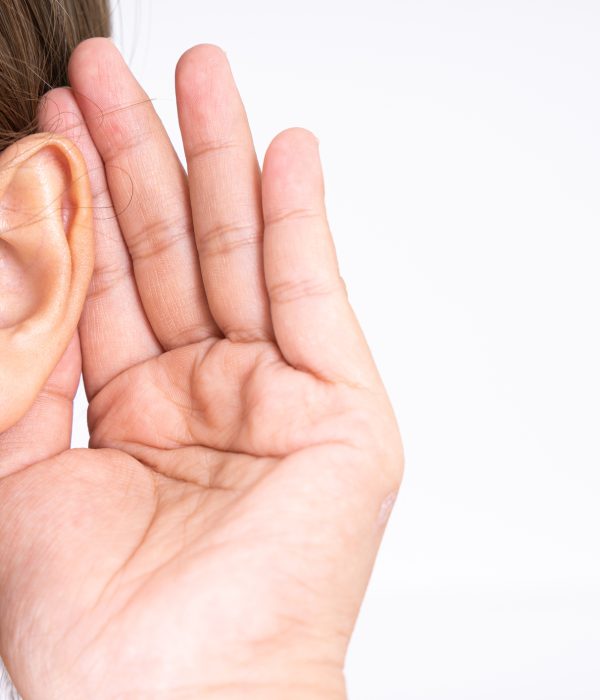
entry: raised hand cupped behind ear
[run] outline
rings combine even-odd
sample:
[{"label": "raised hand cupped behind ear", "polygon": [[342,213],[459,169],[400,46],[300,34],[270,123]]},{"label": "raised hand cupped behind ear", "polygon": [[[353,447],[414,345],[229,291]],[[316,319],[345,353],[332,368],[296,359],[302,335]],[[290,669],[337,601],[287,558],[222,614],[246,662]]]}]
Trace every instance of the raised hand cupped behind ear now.
[{"label": "raised hand cupped behind ear", "polygon": [[224,53],[213,45],[198,46],[181,57],[176,76],[178,107],[188,167],[188,179],[151,104],[110,41],[90,39],[76,50],[69,69],[72,89],[52,92],[41,113],[42,126],[71,137],[86,157],[97,211],[109,212],[96,219],[96,265],[80,327],[84,379],[90,400],[89,421],[92,449],[68,451],[0,480],[0,591],[0,654],[27,700],[159,698],[344,698],[343,667],[345,652],[401,474],[402,450],[394,415],[344,290],[325,213],[322,176],[316,139],[304,129],[291,129],[274,138],[260,173],[246,116]]}]

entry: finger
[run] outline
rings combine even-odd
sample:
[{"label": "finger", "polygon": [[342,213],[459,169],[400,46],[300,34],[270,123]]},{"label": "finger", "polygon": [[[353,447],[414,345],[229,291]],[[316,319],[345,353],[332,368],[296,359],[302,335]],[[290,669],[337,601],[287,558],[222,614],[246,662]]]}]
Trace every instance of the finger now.
[{"label": "finger", "polygon": [[176,82],[179,118],[188,167],[195,232],[203,278],[212,314],[224,334],[232,340],[253,340],[273,337],[263,274],[262,247],[263,226],[261,202],[260,171],[245,111],[224,53],[214,45],[199,45],[184,54],[177,65]]},{"label": "finger", "polygon": [[87,164],[93,196],[95,244],[95,268],[79,326],[83,359],[83,372],[87,392],[90,399],[112,379],[128,368],[160,353],[161,349],[146,318],[137,289],[128,252],[124,244],[108,190],[103,166],[72,92],[65,87],[48,92],[40,106],[38,117],[41,130],[68,136],[82,152]]},{"label": "finger", "polygon": [[373,378],[374,368],[367,345],[348,301],[344,283],[340,276],[333,242],[328,226],[324,202],[324,188],[317,141],[311,133],[302,129],[290,129],[277,136],[267,150],[263,170],[263,206],[265,226],[264,245],[265,274],[276,340],[284,356],[291,365],[331,381],[340,380],[368,384]]},{"label": "finger", "polygon": [[33,405],[19,423],[0,435],[0,478],[10,475],[30,465],[59,454],[70,447],[73,410],[73,402],[81,373],[81,356],[78,336],[75,335],[63,357],[57,366]]},{"label": "finger", "polygon": [[145,311],[157,338],[166,350],[199,341],[218,332],[208,308],[195,245],[187,177],[165,130],[151,102],[110,40],[94,38],[84,42],[73,52],[69,68],[69,78],[93,140],[106,167],[109,188],[132,262],[139,292]]}]

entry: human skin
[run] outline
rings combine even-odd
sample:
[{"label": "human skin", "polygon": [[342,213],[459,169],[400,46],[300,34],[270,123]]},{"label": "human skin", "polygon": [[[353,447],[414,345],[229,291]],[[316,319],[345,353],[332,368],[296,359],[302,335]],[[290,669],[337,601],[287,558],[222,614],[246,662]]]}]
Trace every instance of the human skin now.
[{"label": "human skin", "polygon": [[[87,161],[96,211],[95,269],[78,334],[35,405],[20,423],[0,437],[0,654],[25,700],[276,699],[345,698],[343,660],[402,472],[402,446],[392,409],[340,277],[325,213],[323,183],[316,138],[298,127],[281,132],[269,145],[261,173],[244,111],[224,52],[211,45],[196,46],[181,57],[176,72],[177,102],[189,175],[188,179],[151,104],[110,40],[92,39],[76,48],[70,67],[71,88],[52,91],[40,110],[41,127],[75,141]],[[89,401],[90,449],[69,449],[73,397],[82,366]]]}]

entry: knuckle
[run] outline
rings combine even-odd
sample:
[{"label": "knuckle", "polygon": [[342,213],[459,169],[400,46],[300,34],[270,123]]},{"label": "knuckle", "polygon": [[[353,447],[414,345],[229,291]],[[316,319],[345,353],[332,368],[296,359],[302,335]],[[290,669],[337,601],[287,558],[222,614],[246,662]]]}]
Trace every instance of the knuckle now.
[{"label": "knuckle", "polygon": [[274,225],[307,220],[323,221],[323,216],[322,212],[308,208],[296,208],[296,209],[276,211],[271,213],[265,220],[265,226],[274,226]]},{"label": "knuckle", "polygon": [[241,146],[235,141],[227,140],[200,139],[198,143],[186,149],[186,156],[188,163],[196,165],[205,159],[221,156],[228,151],[237,149]]},{"label": "knuckle", "polygon": [[217,223],[198,236],[198,252],[201,257],[207,258],[229,254],[239,249],[259,245],[262,240],[262,226],[260,221],[253,222],[227,223]]},{"label": "knuckle", "polygon": [[131,265],[117,262],[111,262],[104,264],[96,264],[91,282],[88,290],[87,301],[91,302],[102,298],[114,288],[127,279],[131,273]]},{"label": "knuckle", "polygon": [[139,118],[131,115],[127,122],[123,121],[123,111],[140,105],[136,104],[101,113],[97,118],[106,138],[103,156],[105,165],[110,165],[126,157],[130,154],[156,142],[157,138],[156,130]]},{"label": "knuckle", "polygon": [[269,285],[269,295],[272,303],[279,304],[286,304],[297,301],[301,299],[330,296],[339,292],[344,288],[343,282],[339,277],[332,280],[328,279],[323,279],[303,277],[293,279],[288,279]]},{"label": "knuckle", "polygon": [[180,243],[191,240],[192,232],[191,221],[187,215],[177,215],[170,217],[152,219],[135,230],[128,233],[127,244],[131,257],[135,262],[158,257]]}]

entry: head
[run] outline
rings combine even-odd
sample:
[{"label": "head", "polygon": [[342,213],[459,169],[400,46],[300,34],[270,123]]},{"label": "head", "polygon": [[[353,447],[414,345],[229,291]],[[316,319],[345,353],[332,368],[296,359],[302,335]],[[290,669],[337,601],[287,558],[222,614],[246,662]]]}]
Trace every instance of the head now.
[{"label": "head", "polygon": [[73,337],[83,305],[93,266],[93,239],[92,204],[86,166],[82,156],[69,140],[49,134],[37,134],[37,112],[41,97],[50,89],[68,84],[67,71],[70,56],[77,43],[94,36],[108,36],[110,32],[108,0],[0,0],[0,433],[17,422],[32,404]]}]

